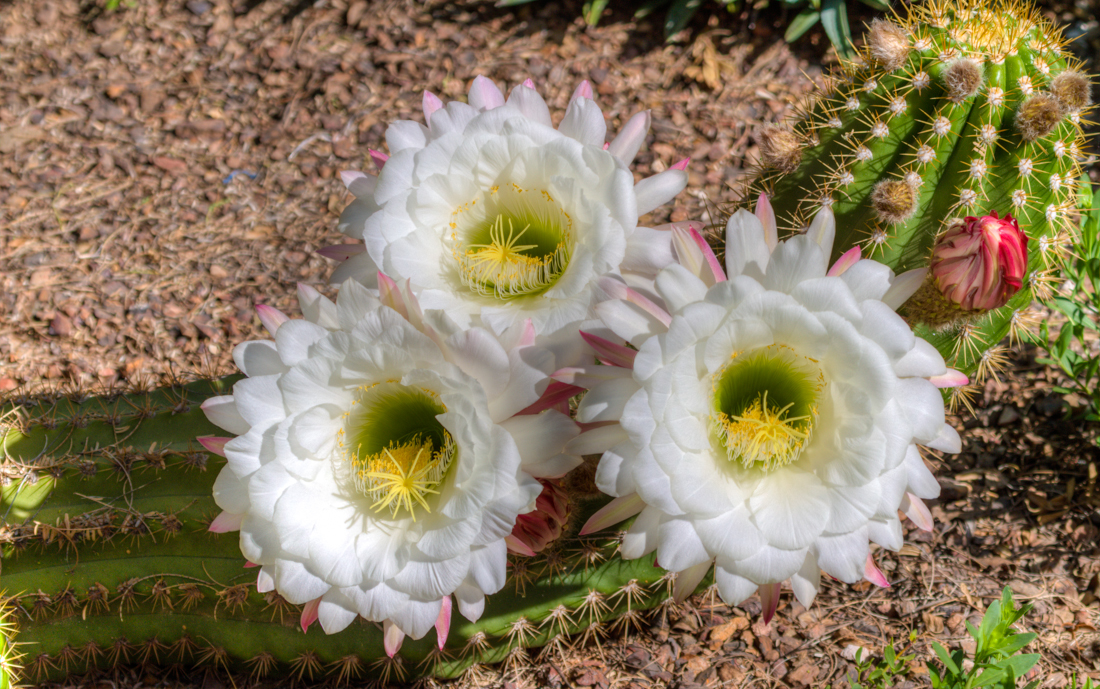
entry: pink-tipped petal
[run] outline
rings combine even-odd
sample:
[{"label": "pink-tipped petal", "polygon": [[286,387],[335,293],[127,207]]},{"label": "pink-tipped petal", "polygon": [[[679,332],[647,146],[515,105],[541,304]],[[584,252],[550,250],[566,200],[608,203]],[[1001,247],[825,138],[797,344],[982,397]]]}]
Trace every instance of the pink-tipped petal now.
[{"label": "pink-tipped petal", "polygon": [[303,632],[307,632],[310,625],[318,619],[318,611],[321,598],[319,597],[307,603],[303,608],[300,620],[300,626]]},{"label": "pink-tipped petal", "polygon": [[944,373],[927,379],[934,385],[939,388],[949,388],[960,387],[966,385],[970,382],[968,377],[962,372],[953,369],[949,369]]},{"label": "pink-tipped petal", "polygon": [[386,619],[383,623],[384,633],[384,650],[391,659],[399,650],[405,637],[405,633],[396,626],[390,619]]},{"label": "pink-tipped petal", "polygon": [[649,111],[643,111],[632,116],[620,132],[610,143],[607,147],[608,151],[626,165],[631,165],[645,139],[651,124],[651,116]]},{"label": "pink-tipped petal", "polygon": [[536,89],[536,85],[531,78],[526,78],[522,83],[523,86],[532,89]]},{"label": "pink-tipped petal", "polygon": [[911,270],[896,276],[881,301],[897,311],[919,288],[924,281],[928,271],[928,267],[924,267]]},{"label": "pink-tipped petal", "polygon": [[425,123],[430,125],[430,118],[433,113],[443,107],[443,102],[435,95],[429,91],[425,90],[423,94],[422,106],[425,118]]},{"label": "pink-tipped petal", "polygon": [[524,321],[523,327],[523,331],[517,343],[516,347],[525,347],[534,345],[536,340],[536,331],[534,326],[532,320],[529,318]]},{"label": "pink-tipped petal", "polygon": [[386,153],[372,149],[368,149],[369,155],[372,161],[380,171],[389,157]]},{"label": "pink-tipped petal", "polygon": [[765,241],[770,251],[774,251],[778,243],[778,236],[776,216],[767,194],[761,193],[758,198],[756,208],[754,213],[764,228],[764,235]]},{"label": "pink-tipped petal", "polygon": [[510,534],[504,538],[508,552],[514,555],[518,555],[530,557],[536,554],[534,550],[514,535]]},{"label": "pink-tipped petal", "polygon": [[619,523],[641,512],[646,507],[645,503],[637,493],[632,494],[614,499],[591,516],[579,532],[582,536],[597,532]]},{"label": "pink-tipped petal", "polygon": [[234,438],[228,437],[204,436],[195,438],[205,450],[221,457],[226,457],[224,448],[225,444]]},{"label": "pink-tipped petal", "polygon": [[873,584],[884,589],[890,587],[890,583],[874,561],[873,555],[868,554],[865,566],[865,578]]},{"label": "pink-tipped petal", "polygon": [[914,494],[906,492],[903,498],[900,508],[903,513],[919,528],[927,532],[931,532],[934,527],[934,521],[931,512],[922,500]]},{"label": "pink-tipped petal", "polygon": [[440,613],[435,624],[435,628],[437,635],[437,639],[438,649],[442,651],[446,643],[448,637],[452,611],[452,598],[448,595],[443,598]]},{"label": "pink-tipped petal", "polygon": [[610,142],[605,142],[603,145],[603,150],[607,151],[610,147]]},{"label": "pink-tipped petal", "polygon": [[260,304],[256,304],[256,310],[261,323],[273,338],[280,325],[288,321],[289,317],[277,309],[268,305]]},{"label": "pink-tipped petal", "polygon": [[842,254],[826,274],[834,277],[839,276],[845,272],[853,265],[861,259],[861,249],[858,245]]},{"label": "pink-tipped petal", "polygon": [[366,252],[365,244],[359,243],[352,243],[350,244],[340,244],[323,247],[317,250],[317,254],[325,258],[342,262],[354,256]]},{"label": "pink-tipped petal", "polygon": [[713,561],[708,560],[704,562],[677,573],[673,588],[673,598],[677,603],[682,602],[692,595],[713,564]]},{"label": "pink-tipped petal", "polygon": [[483,76],[478,75],[472,82],[468,96],[468,103],[473,107],[483,110],[491,110],[505,105],[505,98],[499,89],[493,81]]},{"label": "pink-tipped petal", "polygon": [[673,246],[678,262],[710,286],[727,279],[725,272],[711,248],[696,228],[697,223],[688,222],[672,224],[670,228],[673,234]]},{"label": "pink-tipped petal", "polygon": [[250,561],[246,561],[244,565],[244,568],[253,568],[260,567],[259,563],[254,563]]},{"label": "pink-tipped petal", "polygon": [[581,338],[595,351],[600,361],[607,365],[632,368],[637,351],[615,343],[593,334],[580,331]]},{"label": "pink-tipped petal", "polygon": [[637,291],[629,287],[623,282],[611,277],[604,277],[599,279],[599,285],[612,299],[626,301],[637,305],[667,327],[671,322],[671,315],[664,309]]},{"label": "pink-tipped petal", "polygon": [[587,80],[583,80],[578,84],[569,101],[575,100],[578,98],[585,98],[593,101],[594,96],[592,88],[590,84]]},{"label": "pink-tipped petal", "polygon": [[554,408],[562,402],[566,402],[573,397],[583,392],[584,388],[556,381],[552,381],[538,400],[523,410],[519,411],[516,415],[534,415],[546,410]]},{"label": "pink-tipped petal", "polygon": [[243,522],[244,514],[236,514],[223,511],[212,521],[207,530],[213,533],[224,533],[234,531],[239,531]]},{"label": "pink-tipped petal", "polygon": [[391,308],[401,314],[404,318],[408,319],[408,314],[401,291],[398,287],[397,283],[379,270],[378,275],[379,299],[382,304]]},{"label": "pink-tipped petal", "polygon": [[780,583],[760,584],[758,591],[761,599],[763,620],[765,625],[769,624],[773,617],[778,607],[780,595]]},{"label": "pink-tipped petal", "polygon": [[670,169],[682,171],[686,171],[687,168],[690,162],[690,156],[677,162],[670,166],[669,170]]},{"label": "pink-tipped petal", "polygon": [[725,272],[717,258],[713,250],[694,226],[689,226],[689,233],[701,251],[706,265],[710,270],[713,280],[713,284],[728,280]]}]

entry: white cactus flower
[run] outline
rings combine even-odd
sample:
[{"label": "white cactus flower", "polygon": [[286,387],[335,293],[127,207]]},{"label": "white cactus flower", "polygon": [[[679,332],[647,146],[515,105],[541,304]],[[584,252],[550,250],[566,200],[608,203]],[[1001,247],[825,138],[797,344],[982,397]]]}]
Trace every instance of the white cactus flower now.
[{"label": "white cactus flower", "polygon": [[498,334],[530,318],[542,342],[553,342],[562,366],[582,349],[576,330],[602,296],[596,288],[597,279],[608,274],[651,279],[672,260],[670,231],[639,226],[639,218],[670,200],[687,185],[686,160],[636,184],[629,167],[649,131],[649,113],[637,113],[610,143],[605,143],[606,124],[586,81],[578,87],[560,124],[554,128],[548,106],[529,80],[505,96],[489,78],[476,77],[466,102],[443,103],[428,92],[424,100],[425,123],[395,121],[385,133],[390,155],[372,154],[383,166],[378,176],[346,172],[343,179],[356,198],[342,214],[338,230],[365,243],[330,247],[322,254],[344,261],[333,274],[333,283],[353,278],[373,288],[378,269],[398,280],[410,279],[425,309],[444,309],[461,325],[483,325]]},{"label": "white cactus flower", "polygon": [[727,224],[725,271],[697,232],[676,230],[678,260],[655,278],[662,305],[623,285],[604,287],[617,298],[598,305],[603,323],[634,348],[586,334],[604,364],[559,371],[558,378],[590,388],[577,413],[579,423],[619,422],[590,429],[569,445],[577,453],[602,452],[596,485],[616,499],[588,522],[582,533],[598,530],[637,513],[622,543],[621,554],[630,560],[656,551],[659,566],[677,573],[676,595],[689,595],[713,564],[720,596],[735,605],[760,589],[766,619],[776,610],[780,583],[789,579],[797,600],[809,607],[818,589],[821,570],[847,583],[866,578],[886,584],[869,554],[870,541],[895,551],[903,544],[899,508],[923,528],[931,528],[931,517],[921,498],[934,498],[940,489],[917,449],[921,445],[951,452],[960,450],[960,438],[946,421],[940,387],[966,383],[966,377],[948,369],[934,347],[917,337],[895,311],[920,284],[924,270],[896,276],[884,265],[860,258],[857,247],[828,268],[834,232],[832,211],[822,209],[807,232],[778,243],[773,212],[763,197],[755,215],[741,210]]},{"label": "white cactus flower", "polygon": [[342,630],[358,616],[385,623],[387,652],[394,653],[406,633],[418,639],[435,626],[443,643],[449,624],[453,594],[462,615],[475,621],[484,609],[485,597],[504,586],[507,542],[518,515],[531,511],[542,488],[536,478],[559,477],[582,461],[563,447],[579,432],[573,420],[552,407],[562,386],[548,378],[555,368],[554,355],[534,345],[532,325],[523,322],[497,336],[480,327],[462,328],[440,311],[422,311],[408,288],[382,277],[378,294],[353,281],[343,284],[334,303],[310,288],[299,288],[305,320],[288,320],[272,308],[260,312],[275,341],[248,341],[235,348],[234,359],[247,377],[235,384],[232,395],[210,399],[203,407],[211,421],[237,436],[231,439],[205,439],[204,444],[228,458],[214,485],[214,499],[224,511],[213,522],[212,531],[240,530],[240,547],[246,559],[259,565],[258,590],[275,590],[292,603],[306,605],[302,627],[317,619],[328,634]]}]

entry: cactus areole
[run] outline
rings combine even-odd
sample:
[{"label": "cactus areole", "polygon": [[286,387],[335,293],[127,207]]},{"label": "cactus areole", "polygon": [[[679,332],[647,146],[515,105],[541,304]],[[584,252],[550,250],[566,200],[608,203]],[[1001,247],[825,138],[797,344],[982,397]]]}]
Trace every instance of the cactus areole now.
[{"label": "cactus areole", "polygon": [[1075,189],[1083,140],[1081,117],[1091,104],[1090,83],[1063,48],[1065,40],[1033,7],[1014,0],[935,0],[909,8],[907,15],[872,22],[862,58],[847,64],[782,133],[770,128],[761,134],[760,173],[750,184],[747,202],[762,192],[770,194],[781,231],[800,231],[819,208],[831,207],[838,225],[832,260],[855,245],[898,273],[931,265],[934,243],[959,217],[1009,213],[1040,249],[1030,255],[1014,297],[1004,291],[966,304],[951,318],[922,319],[920,309],[902,308],[922,336],[937,346],[952,366],[968,373],[980,368],[987,353],[1021,317],[1016,313],[1049,283],[1060,246],[1067,244],[1077,200]]}]

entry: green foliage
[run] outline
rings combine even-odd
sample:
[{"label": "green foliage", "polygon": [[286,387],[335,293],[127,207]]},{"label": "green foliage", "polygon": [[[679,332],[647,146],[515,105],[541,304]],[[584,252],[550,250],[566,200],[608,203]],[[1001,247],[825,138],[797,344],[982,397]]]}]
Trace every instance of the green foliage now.
[{"label": "green foliage", "polygon": [[[972,665],[968,670],[964,662],[969,659],[961,648],[950,653],[938,643],[933,643],[933,649],[940,662],[928,664],[933,689],[977,689],[981,687],[995,687],[999,689],[1017,688],[1017,680],[1024,676],[1039,660],[1039,654],[1017,654],[1037,636],[1033,633],[1016,633],[1011,626],[1031,610],[1031,604],[1017,607],[1013,601],[1011,589],[1005,586],[1001,599],[990,604],[978,628],[967,622],[967,630],[976,642]],[[1037,680],[1027,684],[1025,689],[1032,689],[1039,685]]]},{"label": "green foliage", "polygon": [[[1069,294],[1054,296],[1045,304],[1064,315],[1066,320],[1057,336],[1053,337],[1045,320],[1041,325],[1039,344],[1045,351],[1047,356],[1036,359],[1041,363],[1059,368],[1069,380],[1067,386],[1054,387],[1061,394],[1075,393],[1088,401],[1084,414],[1087,421],[1100,421],[1100,352],[1097,348],[1097,339],[1100,334],[1100,189],[1093,195],[1083,192],[1082,206],[1092,208],[1084,217],[1080,231],[1080,239],[1071,255],[1064,262],[1063,275],[1070,290]],[[1082,188],[1091,189],[1085,179]]]},{"label": "green foliage", "polygon": [[[850,58],[854,53],[845,0],[777,0],[776,4],[781,4],[790,11],[798,12],[787,28],[783,38],[791,44],[820,22],[838,53]],[[635,18],[642,19],[667,6],[663,27],[666,38],[671,38],[685,28],[703,4],[705,0],[633,0]],[[603,12],[610,4],[610,0],[589,0],[583,4],[582,13],[586,23],[592,26],[597,25]],[[744,0],[712,0],[712,5],[732,13],[741,12],[745,5]],[[888,11],[891,5],[885,0],[859,0],[877,11]],[[773,5],[773,0],[757,0],[750,3],[754,10],[763,10]],[[531,3],[536,0],[500,0],[499,6],[511,6]]]},{"label": "green foliage", "polygon": [[[1037,636],[1032,633],[1018,633],[1011,627],[1031,610],[1030,604],[1017,607],[1013,601],[1011,589],[1005,586],[1001,598],[988,607],[979,626],[975,627],[967,621],[967,630],[975,642],[974,655],[970,658],[961,647],[950,652],[938,643],[931,644],[937,660],[927,664],[932,689],[978,689],[982,687],[992,687],[996,689],[1016,689],[1018,680],[1034,667],[1040,658],[1039,654],[1025,654],[1019,653]],[[908,665],[915,655],[899,655],[892,642],[885,648],[881,662],[864,657],[861,649],[856,656],[857,670],[850,679],[851,689],[890,689],[909,675]],[[1040,683],[1036,679],[1020,689],[1034,689]],[[1092,689],[1091,680],[1087,680],[1080,689]],[[1075,677],[1072,689],[1078,689],[1077,681]],[[911,633],[909,643],[913,642],[915,635]]]},{"label": "green foliage", "polygon": [[[915,655],[899,655],[896,651],[892,642],[884,649],[882,662],[873,662],[869,656],[864,658],[862,649],[857,651],[856,656],[857,672],[851,679],[851,689],[890,689],[908,674],[908,664],[914,659]],[[910,643],[914,640],[911,633]]]}]

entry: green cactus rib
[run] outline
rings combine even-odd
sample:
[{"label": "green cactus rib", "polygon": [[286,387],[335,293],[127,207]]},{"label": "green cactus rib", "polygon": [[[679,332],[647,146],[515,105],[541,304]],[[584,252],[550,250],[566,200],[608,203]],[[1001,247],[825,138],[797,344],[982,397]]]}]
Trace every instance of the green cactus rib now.
[{"label": "green cactus rib", "polygon": [[[796,115],[788,136],[764,142],[760,173],[749,183],[746,200],[768,193],[782,230],[797,232],[823,207],[831,207],[837,219],[832,260],[854,245],[864,245],[865,254],[900,272],[929,265],[933,244],[951,218],[995,212],[1012,214],[1031,241],[1026,287],[1003,308],[934,327],[917,327],[918,334],[933,342],[954,368],[983,377],[995,368],[997,343],[1008,333],[1018,335],[1032,296],[1042,296],[1072,239],[1083,134],[1080,123],[1088,100],[1088,83],[1064,52],[1060,34],[1033,9],[1013,0],[933,0],[909,9],[909,17],[873,25],[861,60],[846,64],[828,87]],[[875,192],[884,183],[894,183],[896,203],[886,203]]]},{"label": "green cactus rib", "polygon": [[[506,589],[489,597],[483,618],[472,624],[455,615],[446,648],[439,650],[433,633],[418,641],[408,639],[394,661],[384,655],[381,626],[361,620],[339,634],[325,635],[317,624],[303,634],[299,626],[301,610],[274,593],[257,593],[254,569],[247,568],[234,534],[212,534],[207,527],[219,511],[212,498],[212,485],[225,460],[201,449],[193,438],[221,433],[205,419],[198,403],[229,390],[232,378],[188,384],[137,395],[35,404],[28,401],[3,407],[9,426],[2,434],[4,486],[0,492],[0,571],[5,598],[0,605],[18,633],[6,633],[0,620],[0,658],[13,641],[24,656],[21,678],[38,682],[128,664],[181,665],[241,674],[343,679],[418,675],[457,676],[473,663],[511,661],[513,650],[561,641],[566,634],[583,633],[598,640],[607,621],[620,616],[622,624],[638,623],[637,614],[666,600],[671,578],[647,560],[625,561],[613,556],[615,539],[582,541],[571,535],[537,558],[513,558]],[[599,508],[602,499],[594,499],[575,508],[579,520]],[[0,682],[18,682],[12,663],[4,662]]]}]

